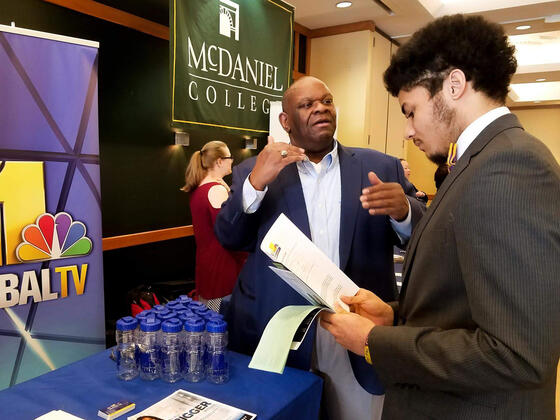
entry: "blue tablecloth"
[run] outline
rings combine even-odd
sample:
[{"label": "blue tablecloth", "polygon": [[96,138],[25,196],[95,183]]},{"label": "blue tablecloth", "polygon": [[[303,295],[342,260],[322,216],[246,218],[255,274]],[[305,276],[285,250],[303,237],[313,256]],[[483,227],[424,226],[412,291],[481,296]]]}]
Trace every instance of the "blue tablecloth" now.
[{"label": "blue tablecloth", "polygon": [[98,409],[123,399],[136,403],[136,409],[120,417],[125,419],[129,415],[139,412],[162,399],[178,389],[183,389],[257,414],[257,420],[273,419],[277,420],[314,419],[318,417],[322,385],[322,379],[311,373],[287,367],[282,375],[259,371],[248,368],[250,357],[230,352],[230,381],[225,384],[217,385],[206,382],[196,383],[189,383],[182,380],[174,384],[168,384],[160,380],[149,382],[144,381],[139,378],[126,382],[117,379],[115,362],[109,358],[110,351],[108,350],[48,373],[0,392],[0,418],[19,420],[33,419],[51,410],[60,409],[85,419],[99,419],[97,415]]}]

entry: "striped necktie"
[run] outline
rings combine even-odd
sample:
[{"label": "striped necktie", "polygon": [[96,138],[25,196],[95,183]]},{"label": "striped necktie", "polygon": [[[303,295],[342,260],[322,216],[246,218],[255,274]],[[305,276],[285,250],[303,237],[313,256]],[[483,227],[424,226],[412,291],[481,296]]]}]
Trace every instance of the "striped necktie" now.
[{"label": "striped necktie", "polygon": [[447,165],[450,171],[455,164],[457,160],[457,143],[451,143],[449,146],[449,150],[447,160]]}]

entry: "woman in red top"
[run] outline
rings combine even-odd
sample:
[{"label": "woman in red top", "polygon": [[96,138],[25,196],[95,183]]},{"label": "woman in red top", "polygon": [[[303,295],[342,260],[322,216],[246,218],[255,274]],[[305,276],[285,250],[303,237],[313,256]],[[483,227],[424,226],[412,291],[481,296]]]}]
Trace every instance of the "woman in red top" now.
[{"label": "woman in red top", "polygon": [[[238,275],[246,258],[246,253],[228,251],[221,246],[214,234],[214,223],[223,202],[228,198],[229,186],[223,181],[223,177],[231,173],[233,158],[226,144],[220,141],[212,141],[205,144],[202,149],[193,153],[185,174],[185,185],[182,190],[190,193],[190,204],[196,247],[195,285],[198,299],[217,310],[222,298],[231,294]],[[217,302],[207,302],[217,298]]]}]

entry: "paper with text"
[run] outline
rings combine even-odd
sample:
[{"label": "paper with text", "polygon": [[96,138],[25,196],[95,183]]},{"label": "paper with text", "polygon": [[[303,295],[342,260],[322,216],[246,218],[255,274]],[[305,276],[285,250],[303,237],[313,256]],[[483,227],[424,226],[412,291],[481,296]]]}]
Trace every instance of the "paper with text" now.
[{"label": "paper with text", "polygon": [[[354,296],[360,288],[347,276],[308,238],[283,214],[280,214],[265,236],[261,244],[261,250],[274,261],[281,264],[295,276],[283,276],[274,270],[285,281],[312,304],[317,304],[316,300],[310,300],[308,292],[302,293],[302,289],[306,290],[310,289],[319,296],[326,306],[333,310],[335,301],[344,309],[348,311],[348,306],[340,300],[340,295]],[[299,283],[303,282],[306,287]]]},{"label": "paper with text", "polygon": [[162,420],[195,419],[206,420],[254,420],[257,415],[235,407],[227,405],[203,396],[180,389],[172,394],[147,408],[141,412],[128,417],[128,420],[135,420],[143,418],[156,418]]}]

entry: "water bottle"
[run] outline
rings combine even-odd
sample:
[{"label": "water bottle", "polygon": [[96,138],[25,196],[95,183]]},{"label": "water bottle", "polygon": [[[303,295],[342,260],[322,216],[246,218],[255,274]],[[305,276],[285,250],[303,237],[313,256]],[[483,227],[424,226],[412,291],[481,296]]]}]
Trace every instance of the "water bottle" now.
[{"label": "water bottle", "polygon": [[159,377],[160,373],[160,344],[159,333],[161,322],[156,318],[149,317],[140,322],[140,329],[138,335],[138,345],[140,364],[140,377],[145,380],[153,380]]},{"label": "water bottle", "polygon": [[118,378],[126,381],[131,380],[138,376],[138,361],[136,351],[136,338],[135,333],[138,322],[135,318],[128,316],[118,320],[116,324],[116,340],[117,344],[116,351],[117,373]]},{"label": "water bottle", "polygon": [[208,352],[207,381],[217,384],[226,383],[229,379],[229,364],[227,354],[227,324],[225,321],[215,319],[208,322],[206,326],[207,333],[206,342],[206,351]]},{"label": "water bottle", "polygon": [[149,310],[145,310],[137,314],[135,318],[138,320],[138,324],[139,323],[144,319],[151,316],[154,317],[155,315],[155,314],[151,309]]},{"label": "water bottle", "polygon": [[160,346],[161,358],[161,378],[166,382],[173,383],[179,380],[182,376],[181,355],[183,348],[181,337],[181,333],[183,326],[180,320],[176,318],[172,318],[162,322],[161,347]]},{"label": "water bottle", "polygon": [[205,349],[204,340],[205,322],[200,318],[195,316],[186,318],[184,325],[184,350],[185,358],[183,366],[183,376],[187,382],[197,382],[202,381],[205,377]]}]

